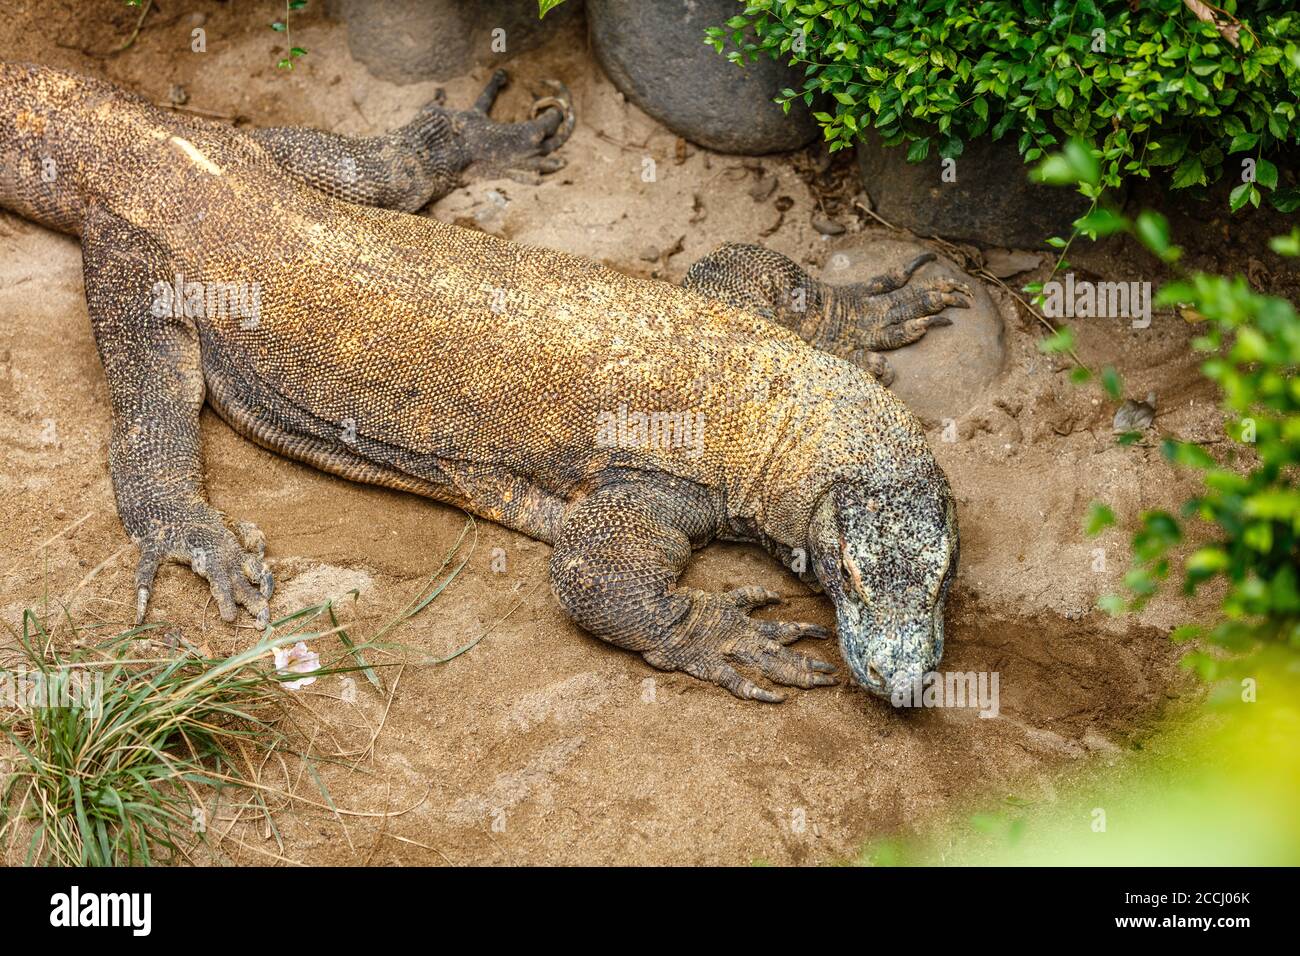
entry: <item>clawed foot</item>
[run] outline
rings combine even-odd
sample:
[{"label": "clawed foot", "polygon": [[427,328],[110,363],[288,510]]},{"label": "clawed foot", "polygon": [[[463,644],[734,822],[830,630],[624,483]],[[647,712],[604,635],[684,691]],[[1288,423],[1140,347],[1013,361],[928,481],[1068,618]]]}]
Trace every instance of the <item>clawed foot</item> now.
[{"label": "clawed foot", "polygon": [[885,359],[877,353],[902,347],[917,341],[933,328],[953,325],[953,319],[941,313],[950,308],[970,308],[974,293],[966,283],[947,277],[910,281],[919,268],[935,259],[934,253],[923,253],[907,265],[855,286],[834,287],[821,346],[867,370],[885,385],[893,381],[893,373]]},{"label": "clawed foot", "polygon": [[137,595],[136,625],[142,624],[158,569],[165,559],[187,564],[198,574],[207,580],[221,616],[227,622],[235,621],[240,605],[254,616],[259,627],[266,627],[270,614],[268,602],[273,590],[273,576],[264,566],[265,538],[252,522],[239,523],[234,533],[227,528],[220,513],[205,507],[202,512],[188,519],[162,525],[139,540],[141,556],[136,575]]},{"label": "clawed foot", "polygon": [[961,281],[945,277],[915,283],[878,297],[883,314],[882,325],[887,326],[905,326],[909,323],[917,323],[920,331],[916,338],[930,327],[953,324],[951,318],[938,314],[948,308],[969,308],[974,294],[972,289]]},{"label": "clawed foot", "polygon": [[559,81],[546,81],[549,93],[534,102],[530,120],[516,123],[499,123],[489,118],[489,111],[498,93],[509,81],[505,70],[496,70],[471,110],[453,114],[457,131],[471,163],[480,169],[534,182],[543,174],[553,172],[565,166],[563,159],[549,155],[566,142],[575,127],[576,117],[568,90]]},{"label": "clawed foot", "polygon": [[744,587],[720,594],[695,593],[693,608],[681,625],[687,636],[672,647],[645,652],[647,662],[661,670],[678,670],[725,688],[738,698],[779,704],[785,696],[762,687],[738,673],[735,667],[751,668],[777,684],[806,688],[835,685],[834,666],[791,650],[785,646],[806,637],[824,639],[830,636],[829,630],[814,624],[756,620],[748,616],[755,609],[780,602],[779,595],[762,587]]}]

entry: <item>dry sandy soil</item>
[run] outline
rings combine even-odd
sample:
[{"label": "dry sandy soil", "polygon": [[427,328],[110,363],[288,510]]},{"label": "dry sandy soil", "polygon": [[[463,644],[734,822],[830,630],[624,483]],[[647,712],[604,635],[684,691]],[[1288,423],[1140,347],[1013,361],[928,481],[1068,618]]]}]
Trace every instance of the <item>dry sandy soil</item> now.
[{"label": "dry sandy soil", "polygon": [[[850,858],[865,842],[1011,795],[1035,802],[1051,800],[1064,775],[1089,774],[1117,761],[1190,693],[1166,635],[1188,610],[1176,597],[1155,603],[1140,617],[1115,621],[1091,609],[1124,573],[1124,534],[1113,529],[1094,542],[1080,532],[1089,501],[1106,499],[1124,516],[1182,500],[1190,487],[1159,458],[1155,432],[1135,447],[1117,447],[1110,436],[1113,404],[1068,382],[1068,363],[1038,353],[1042,328],[992,286],[989,300],[1005,322],[1006,359],[995,383],[958,416],[948,442],[938,421],[929,436],[959,498],[963,564],[948,610],[947,669],[999,672],[1001,716],[981,720],[971,709],[898,713],[850,685],[792,695],[780,707],[743,702],[683,675],[662,674],[570,625],[545,587],[548,547],[484,522],[470,563],[436,603],[396,634],[419,655],[441,655],[492,629],[474,649],[444,666],[406,664],[390,696],[332,676],[301,692],[315,753],[354,755],[316,764],[340,814],[299,802],[276,812],[282,843],[224,806],[217,813],[217,861],[332,863],[818,863]],[[839,245],[887,231],[849,203],[848,162],[820,162],[816,151],[747,161],[686,146],[619,96],[593,63],[580,30],[509,63],[516,79],[496,107],[497,118],[524,117],[536,81],[557,75],[573,89],[580,119],[562,171],[537,184],[477,181],[434,205],[426,214],[594,257],[625,271],[677,281],[692,261],[724,240],[763,241],[818,268]],[[105,463],[110,424],[106,387],[87,323],[77,242],[0,213],[0,616],[11,625],[46,592],[82,623],[128,624],[135,554],[118,521]],[[99,74],[162,103],[180,83],[190,106],[258,125],[310,125],[346,133],[375,132],[403,122],[435,87],[380,83],[349,57],[343,26],[307,14],[294,39],[312,51],[291,75],[275,69],[274,4],[165,3],[126,53],[102,56],[131,33],[136,11],[105,1],[5,3],[0,55]],[[203,429],[209,490],[218,508],[262,527],[278,582],[277,612],[359,588],[343,615],[363,637],[405,606],[462,531],[461,512],[407,495],[350,484],[260,450],[205,413]],[[1090,364],[1116,363],[1134,396],[1159,393],[1157,432],[1192,439],[1220,435],[1212,394],[1195,373],[1186,323],[1160,313],[1145,332],[1118,321],[1077,322],[1080,355]],[[789,596],[771,615],[832,624],[831,607],[759,551],[716,545],[697,556],[687,582],[713,590],[757,582]],[[196,575],[176,566],[162,573],[150,612],[214,652],[229,653],[257,639],[251,624],[223,625]],[[320,792],[296,761],[266,768],[268,782],[320,803]],[[492,69],[490,64],[445,85],[451,103],[468,103]],[[189,52],[190,11],[204,15],[208,53]],[[824,213],[838,216],[850,233],[828,241],[810,223]],[[761,169],[779,185],[759,201],[750,195]],[[662,171],[654,184],[640,178],[647,154]],[[1122,246],[1103,264],[1138,261]],[[1105,571],[1094,571],[1096,547],[1107,549]],[[942,351],[941,329],[922,346]],[[811,649],[837,661],[834,645]]]}]

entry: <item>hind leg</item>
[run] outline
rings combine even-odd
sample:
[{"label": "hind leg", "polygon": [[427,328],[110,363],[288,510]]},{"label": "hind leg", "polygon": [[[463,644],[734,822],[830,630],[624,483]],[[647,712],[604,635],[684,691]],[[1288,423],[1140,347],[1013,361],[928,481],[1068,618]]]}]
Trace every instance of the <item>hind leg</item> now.
[{"label": "hind leg", "polygon": [[758,245],[727,243],[692,265],[682,283],[684,287],[762,316],[790,328],[814,346],[860,365],[887,385],[893,374],[880,351],[902,347],[921,338],[930,328],[952,324],[944,309],[969,307],[969,288],[949,278],[910,282],[917,269],[934,259],[933,254],[923,254],[901,269],[892,270],[866,282],[835,286],[816,279],[787,257]]},{"label": "hind leg", "polygon": [[566,93],[535,102],[533,118],[523,123],[497,123],[487,115],[500,89],[508,82],[506,72],[497,70],[471,109],[460,111],[443,108],[441,97],[424,106],[410,123],[381,137],[355,138],[299,127],[260,129],[249,132],[290,175],[334,197],[359,204],[415,212],[429,202],[446,195],[459,184],[462,171],[471,166],[504,173],[519,170],[550,172],[564,164],[550,153],[563,144],[574,127],[574,114]]}]

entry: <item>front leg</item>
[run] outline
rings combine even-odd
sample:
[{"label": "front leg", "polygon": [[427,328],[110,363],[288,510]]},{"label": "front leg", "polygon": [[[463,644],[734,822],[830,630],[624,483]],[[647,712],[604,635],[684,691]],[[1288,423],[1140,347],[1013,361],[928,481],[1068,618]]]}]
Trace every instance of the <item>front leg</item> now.
[{"label": "front leg", "polygon": [[785,697],[760,686],[737,671],[737,667],[753,670],[779,684],[808,688],[835,684],[832,665],[787,649],[786,645],[805,637],[827,638],[829,632],[816,625],[755,620],[747,612],[780,601],[776,594],[755,586],[717,594],[676,587],[693,549],[711,540],[717,524],[706,494],[693,484],[665,476],[617,476],[571,508],[563,526],[550,561],[552,591],[573,620],[602,639],[641,654],[650,665],[663,670],[678,670],[725,688],[737,697],[776,703]]},{"label": "front leg", "polygon": [[263,564],[264,538],[252,523],[242,523],[232,533],[223,516],[206,499],[201,466],[199,416],[205,395],[197,330],[193,320],[154,306],[155,283],[169,284],[178,270],[148,234],[98,207],[90,212],[83,230],[83,267],[90,319],[109,388],[114,422],[109,454],[110,471],[121,521],[141,552],[136,579],[136,624],[142,622],[160,563],[169,560],[185,563],[207,580],[223,620],[233,621],[241,605],[263,625],[267,624],[273,580]]},{"label": "front leg", "polygon": [[498,92],[507,82],[506,72],[498,69],[470,110],[444,109],[441,98],[425,105],[410,123],[384,136],[356,138],[299,127],[256,129],[249,132],[290,175],[334,197],[357,204],[414,212],[452,191],[459,184],[462,171],[471,166],[487,172],[549,172],[564,166],[560,158],[549,155],[566,141],[574,126],[574,114],[567,93],[539,100],[534,106],[534,118],[519,123],[498,123],[487,115]]},{"label": "front leg", "polygon": [[762,316],[790,328],[815,347],[855,363],[888,385],[893,374],[880,351],[899,348],[920,339],[930,328],[952,324],[944,309],[969,307],[969,288],[947,278],[910,282],[917,269],[936,258],[931,253],[920,255],[910,264],[863,283],[839,286],[821,282],[784,255],[758,245],[727,243],[690,266],[682,286]]}]

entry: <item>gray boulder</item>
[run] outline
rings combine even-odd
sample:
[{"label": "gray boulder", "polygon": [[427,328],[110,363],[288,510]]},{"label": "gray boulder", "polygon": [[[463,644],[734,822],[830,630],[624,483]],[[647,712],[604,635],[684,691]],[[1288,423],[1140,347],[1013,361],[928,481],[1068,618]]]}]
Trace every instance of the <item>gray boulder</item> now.
[{"label": "gray boulder", "polygon": [[581,14],[582,0],[568,0],[539,21],[537,4],[528,0],[328,0],[327,12],[347,25],[350,52],[380,79],[403,84],[431,80],[441,80],[466,73],[480,65],[494,65],[514,54],[535,47]]},{"label": "gray boulder", "polygon": [[945,238],[1003,247],[1039,249],[1049,236],[1070,234],[1072,221],[1087,211],[1089,202],[1072,189],[1031,183],[1028,179],[1031,166],[1024,163],[1010,137],[995,142],[986,138],[966,142],[963,154],[955,160],[956,182],[944,182],[942,161],[933,150],[925,161],[917,164],[907,163],[905,147],[884,147],[874,133],[856,147],[861,179],[876,211],[886,220],[922,236],[937,235]]},{"label": "gray boulder", "polygon": [[737,67],[704,42],[705,29],[721,25],[740,10],[735,0],[587,0],[587,14],[593,48],[608,77],[629,100],[679,135],[714,151],[751,155],[793,150],[808,144],[819,132],[807,108],[800,102],[787,113],[772,100],[783,88],[801,88],[800,73],[764,55],[752,64]]}]

